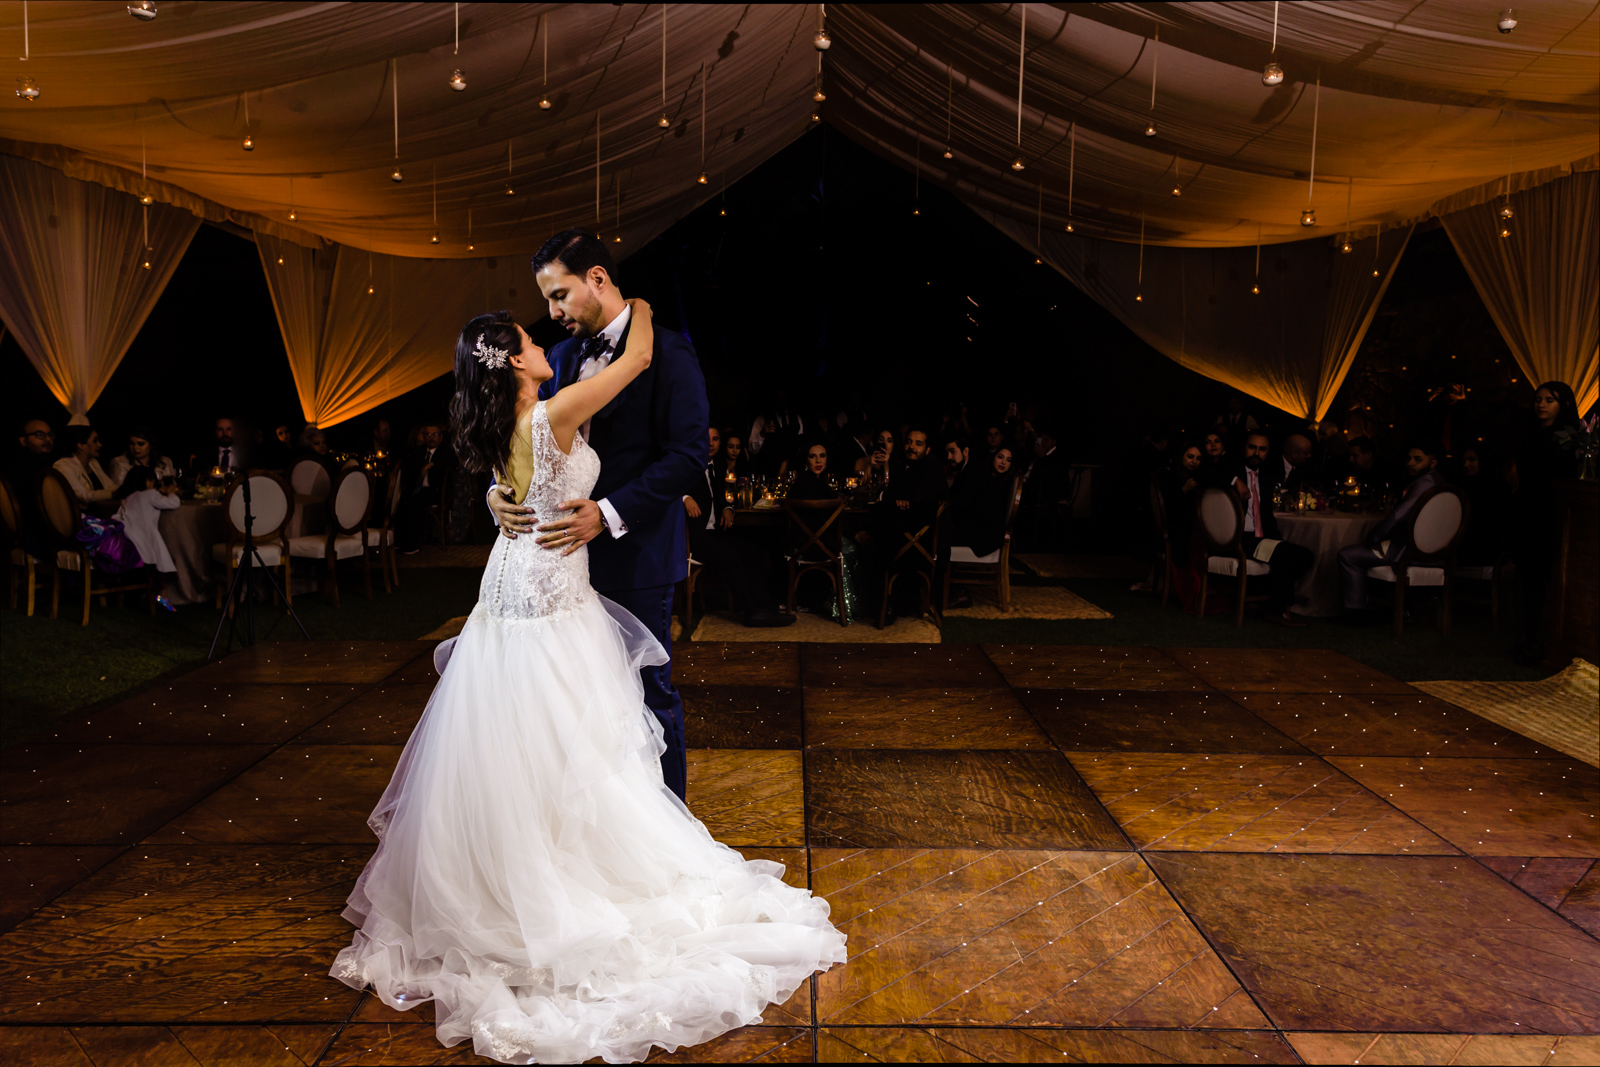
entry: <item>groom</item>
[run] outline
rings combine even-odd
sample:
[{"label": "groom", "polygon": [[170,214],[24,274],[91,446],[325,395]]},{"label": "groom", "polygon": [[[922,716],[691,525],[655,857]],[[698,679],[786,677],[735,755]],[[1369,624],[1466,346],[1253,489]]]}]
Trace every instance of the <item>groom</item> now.
[{"label": "groom", "polygon": [[[644,623],[670,654],[673,588],[688,572],[683,496],[701,479],[709,416],[705,384],[694,348],[683,336],[655,325],[653,363],[581,429],[603,464],[591,499],[564,501],[570,516],[537,527],[538,542],[550,551],[569,551],[588,542],[591,585]],[[571,228],[547,240],[533,257],[532,268],[553,320],[567,329],[571,338],[553,347],[547,357],[554,375],[539,391],[545,400],[561,388],[599,372],[625,347],[632,312],[614,281],[615,265],[605,245],[590,231]],[[672,684],[670,662],[641,669],[645,701],[664,727],[667,747],[662,759],[664,781],[681,800],[687,791],[683,706]],[[503,532],[510,537],[535,532],[530,509],[516,504],[497,487],[490,491],[489,503]]]}]

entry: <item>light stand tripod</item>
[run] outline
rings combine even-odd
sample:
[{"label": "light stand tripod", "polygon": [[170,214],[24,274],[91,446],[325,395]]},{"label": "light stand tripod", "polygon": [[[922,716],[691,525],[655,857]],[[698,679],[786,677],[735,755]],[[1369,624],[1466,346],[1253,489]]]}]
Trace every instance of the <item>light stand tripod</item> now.
[{"label": "light stand tripod", "polygon": [[255,565],[259,564],[279,598],[284,602],[286,614],[293,619],[305,639],[309,640],[309,634],[293,609],[285,590],[280,587],[272,570],[262,560],[253,540],[253,519],[251,489],[252,479],[248,473],[243,476],[241,485],[244,507],[244,535],[238,565],[235,569],[207,658],[208,662],[214,658],[224,625],[228,626],[228,640],[224,648],[225,655],[231,647],[237,625],[236,599],[242,589],[246,616],[246,628],[241,648],[255,644],[254,602],[250,594],[250,577]]}]

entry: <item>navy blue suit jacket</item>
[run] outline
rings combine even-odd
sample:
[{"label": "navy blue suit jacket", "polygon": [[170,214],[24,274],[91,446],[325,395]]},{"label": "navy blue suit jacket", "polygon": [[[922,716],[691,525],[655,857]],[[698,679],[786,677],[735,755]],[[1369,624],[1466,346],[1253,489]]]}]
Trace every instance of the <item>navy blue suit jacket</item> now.
[{"label": "navy blue suit jacket", "polygon": [[[593,418],[589,442],[603,463],[592,498],[609,500],[628,530],[620,539],[603,530],[589,545],[591,583],[600,592],[672,585],[688,574],[683,499],[703,477],[708,439],[709,407],[703,375],[693,346],[681,335],[654,324],[654,353],[651,365]],[[547,358],[555,375],[539,391],[543,400],[577,379],[581,364],[582,342],[571,337],[552,348]],[[626,346],[627,329],[619,342],[619,351]]]}]

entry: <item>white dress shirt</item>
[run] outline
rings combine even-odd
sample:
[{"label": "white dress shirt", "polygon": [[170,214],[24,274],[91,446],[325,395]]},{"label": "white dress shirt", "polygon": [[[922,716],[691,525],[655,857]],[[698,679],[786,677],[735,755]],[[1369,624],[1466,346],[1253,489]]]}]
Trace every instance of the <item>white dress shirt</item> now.
[{"label": "white dress shirt", "polygon": [[[603,370],[618,353],[622,335],[631,320],[631,306],[625,304],[623,310],[599,334],[609,342],[609,352],[585,359],[580,366],[577,380],[581,381],[589,379]],[[596,503],[606,520],[612,538],[620,538],[629,531],[609,499],[602,499]],[[585,440],[589,441],[592,421],[592,417],[584,422],[580,430]]]}]

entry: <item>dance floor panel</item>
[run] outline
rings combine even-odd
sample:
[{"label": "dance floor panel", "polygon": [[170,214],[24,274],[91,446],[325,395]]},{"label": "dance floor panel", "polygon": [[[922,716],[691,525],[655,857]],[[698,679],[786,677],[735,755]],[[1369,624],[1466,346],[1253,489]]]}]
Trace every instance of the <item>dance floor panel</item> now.
[{"label": "dance floor panel", "polygon": [[[1327,650],[681,643],[673,664],[687,712],[691,808],[716,837],[824,896],[849,940],[849,962],[807,982],[755,1025],[653,1060],[691,1062],[1241,1062],[1600,1063],[1600,786],[1595,769]],[[432,642],[282,642],[241,652],[6,751],[0,789],[0,1062],[76,1065],[478,1063],[469,1044],[439,1047],[430,1004],[400,1013],[326,975],[352,930],[339,913],[375,842],[365,822],[433,691]]]}]

